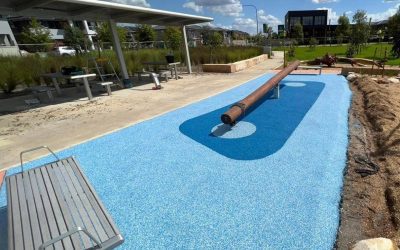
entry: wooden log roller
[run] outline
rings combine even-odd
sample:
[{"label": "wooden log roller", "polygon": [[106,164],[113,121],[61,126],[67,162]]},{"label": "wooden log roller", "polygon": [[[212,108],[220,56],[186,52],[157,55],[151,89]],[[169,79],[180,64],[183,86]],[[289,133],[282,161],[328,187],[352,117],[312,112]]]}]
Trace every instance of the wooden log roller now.
[{"label": "wooden log roller", "polygon": [[224,124],[228,124],[232,126],[235,124],[237,119],[241,116],[245,114],[246,110],[250,108],[252,105],[265,96],[269,91],[275,87],[279,87],[278,83],[293,71],[300,65],[300,61],[296,61],[291,64],[278,73],[264,84],[245,98],[242,100],[234,104],[228,111],[221,115],[221,120]]}]

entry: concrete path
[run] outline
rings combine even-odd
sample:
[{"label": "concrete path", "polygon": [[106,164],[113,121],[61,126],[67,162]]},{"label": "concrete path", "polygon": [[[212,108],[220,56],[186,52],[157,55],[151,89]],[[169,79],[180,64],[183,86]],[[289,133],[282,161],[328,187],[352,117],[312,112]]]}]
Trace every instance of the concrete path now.
[{"label": "concrete path", "polygon": [[[66,148],[142,121],[217,94],[242,84],[249,80],[276,68],[282,65],[283,59],[279,57],[268,60],[244,71],[231,74],[202,74],[184,75],[183,79],[170,81],[163,84],[164,89],[156,91],[151,90],[152,84],[149,84],[113,92],[111,97],[104,96],[96,97],[91,103],[84,98],[74,101],[50,105],[26,111],[0,116],[0,165],[0,169],[7,169],[19,163],[19,153],[24,150],[45,144],[56,151]],[[26,160],[35,159],[48,152],[42,151],[27,155]]]}]

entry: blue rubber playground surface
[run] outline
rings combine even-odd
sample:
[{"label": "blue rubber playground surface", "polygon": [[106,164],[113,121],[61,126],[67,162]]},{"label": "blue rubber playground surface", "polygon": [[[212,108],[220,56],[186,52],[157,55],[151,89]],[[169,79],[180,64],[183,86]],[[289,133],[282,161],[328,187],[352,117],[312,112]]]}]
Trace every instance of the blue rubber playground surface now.
[{"label": "blue rubber playground surface", "polygon": [[[267,74],[226,92],[93,140],[78,145],[58,153],[62,158],[74,154],[126,239],[120,249],[199,249],[331,249],[335,242],[339,219],[339,204],[346,158],[348,128],[347,123],[351,94],[344,77],[331,75],[313,76],[290,75],[281,83],[280,98],[275,100],[269,95],[261,101],[231,130],[220,123],[220,115],[269,79],[273,75]],[[5,247],[5,238],[6,219],[5,215],[6,195],[3,187],[0,194],[0,242],[0,249]],[[26,165],[30,167],[54,160],[49,156]],[[8,174],[19,171],[13,168]]]}]

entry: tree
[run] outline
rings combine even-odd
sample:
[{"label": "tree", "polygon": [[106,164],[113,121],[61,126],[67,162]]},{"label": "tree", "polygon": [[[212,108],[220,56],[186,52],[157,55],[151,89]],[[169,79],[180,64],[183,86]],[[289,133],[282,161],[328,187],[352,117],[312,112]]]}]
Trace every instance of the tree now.
[{"label": "tree", "polygon": [[204,28],[204,29],[202,32],[203,44],[208,47],[209,47],[210,51],[210,62],[212,62],[213,57],[213,53],[215,49],[223,44],[223,37],[221,33],[214,31],[215,32],[212,31],[208,28]]},{"label": "tree", "polygon": [[400,6],[396,14],[393,16],[389,18],[388,27],[389,34],[393,37],[393,43],[392,52],[395,57],[400,58]]},{"label": "tree", "polygon": [[47,51],[47,50],[49,46],[47,45],[43,46],[43,44],[47,43],[51,43],[52,41],[49,29],[48,29],[40,24],[35,18],[33,18],[28,26],[24,27],[22,32],[21,33],[21,39],[22,43],[29,44],[39,44],[31,47],[36,51]]},{"label": "tree", "polygon": [[311,39],[310,37],[309,44],[310,49],[315,50],[316,46],[320,43],[319,42],[316,38],[312,37]]},{"label": "tree", "polygon": [[[112,43],[112,37],[111,30],[109,24],[110,23],[103,23],[96,28],[98,42],[99,41],[103,43]],[[126,36],[127,32],[125,28],[117,26],[117,31],[120,42],[120,43],[124,43],[126,40]]]},{"label": "tree", "polygon": [[140,42],[147,42],[154,41],[156,35],[154,29],[149,25],[138,25],[137,28],[137,30],[135,34],[135,39]]},{"label": "tree", "polygon": [[82,30],[77,27],[71,27],[70,25],[66,25],[64,28],[64,42],[65,44],[74,48],[77,54],[81,52],[82,48],[87,48],[90,41],[86,38]]},{"label": "tree", "polygon": [[263,25],[263,32],[268,35],[268,38],[271,38],[272,36],[273,31],[272,27],[265,23]]},{"label": "tree", "polygon": [[356,52],[359,53],[361,52],[361,47],[367,43],[369,35],[370,29],[369,25],[368,25],[366,12],[362,10],[358,10],[353,17],[353,22],[354,24],[351,31],[351,44],[356,48]]},{"label": "tree", "polygon": [[164,39],[168,48],[174,51],[178,50],[181,47],[182,43],[182,33],[179,28],[175,27],[168,27],[165,31],[164,35]]},{"label": "tree", "polygon": [[339,17],[338,21],[338,25],[336,31],[336,35],[338,42],[338,43],[342,43],[345,37],[349,37],[350,35],[351,27],[349,19],[344,13],[343,15]]},{"label": "tree", "polygon": [[296,22],[294,26],[293,25],[292,35],[291,33],[291,38],[294,38],[299,40],[297,41],[303,42],[304,36],[303,27],[300,22]]}]

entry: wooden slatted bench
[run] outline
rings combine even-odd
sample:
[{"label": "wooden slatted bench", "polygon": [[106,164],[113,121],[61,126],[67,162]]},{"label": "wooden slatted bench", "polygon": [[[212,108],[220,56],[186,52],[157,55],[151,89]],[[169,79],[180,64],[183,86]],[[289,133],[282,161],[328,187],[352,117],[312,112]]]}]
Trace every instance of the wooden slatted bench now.
[{"label": "wooden slatted bench", "polygon": [[59,159],[50,149],[50,151],[58,160],[23,172],[22,154],[47,146],[44,146],[30,150],[21,153],[21,172],[6,177],[8,226],[8,249],[22,250],[37,249],[111,249],[123,243],[123,239],[112,219],[82,171],[74,157]]}]

